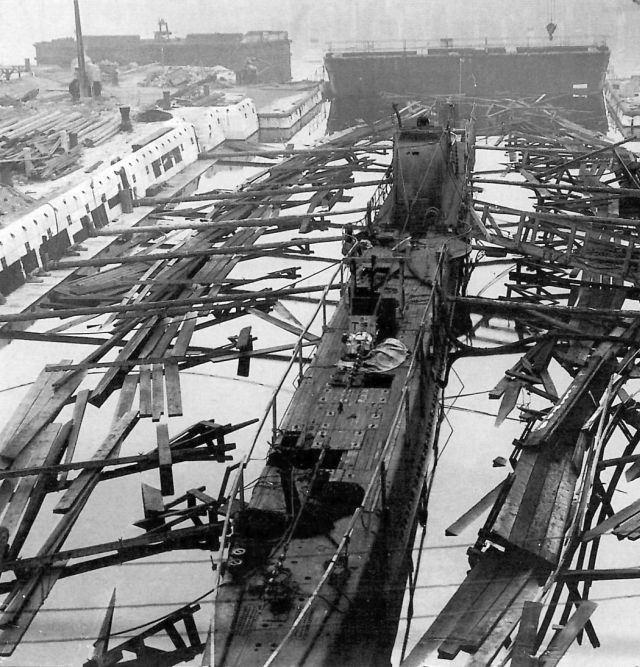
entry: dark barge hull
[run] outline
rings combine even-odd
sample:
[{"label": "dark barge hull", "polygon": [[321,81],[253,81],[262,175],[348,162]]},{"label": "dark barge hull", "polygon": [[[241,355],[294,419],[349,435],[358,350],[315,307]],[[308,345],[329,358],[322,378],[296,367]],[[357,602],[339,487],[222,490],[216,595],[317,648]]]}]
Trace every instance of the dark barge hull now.
[{"label": "dark barge hull", "polygon": [[495,96],[510,95],[518,97],[537,96],[588,95],[602,92],[610,54],[606,45],[580,46],[517,47],[513,52],[505,49],[446,48],[428,49],[425,54],[416,51],[358,52],[330,52],[325,57],[325,65],[329,79],[330,92],[336,99],[370,95],[374,93],[413,94],[424,96],[446,95]]},{"label": "dark barge hull", "polygon": [[606,45],[576,46],[562,46],[550,45],[542,47],[492,48],[429,48],[423,52],[407,50],[391,51],[347,51],[326,53],[324,61],[329,81],[328,91],[334,102],[334,129],[359,117],[367,120],[375,108],[385,106],[385,113],[389,112],[389,97],[398,96],[416,99],[449,95],[495,99],[544,97],[544,102],[577,112],[575,120],[595,129],[606,127],[602,94],[610,53]]}]

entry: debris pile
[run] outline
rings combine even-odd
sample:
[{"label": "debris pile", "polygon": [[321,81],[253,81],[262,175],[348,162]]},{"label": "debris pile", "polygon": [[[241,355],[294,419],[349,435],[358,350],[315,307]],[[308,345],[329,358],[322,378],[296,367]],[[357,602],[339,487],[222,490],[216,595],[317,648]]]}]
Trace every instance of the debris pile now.
[{"label": "debris pile", "polygon": [[3,120],[0,124],[0,159],[2,164],[11,166],[12,171],[23,171],[28,178],[47,179],[59,177],[78,168],[78,160],[82,152],[82,147],[94,147],[104,142],[119,132],[120,120],[110,112],[86,114],[80,111],[69,112],[62,110],[52,112],[48,108],[26,115],[14,115]]}]

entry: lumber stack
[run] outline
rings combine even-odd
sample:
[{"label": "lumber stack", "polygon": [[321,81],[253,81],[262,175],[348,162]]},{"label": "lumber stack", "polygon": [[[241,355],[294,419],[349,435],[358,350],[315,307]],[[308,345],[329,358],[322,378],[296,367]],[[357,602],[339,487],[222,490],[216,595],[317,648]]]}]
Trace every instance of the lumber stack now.
[{"label": "lumber stack", "polygon": [[[101,144],[119,132],[120,120],[110,109],[100,112],[89,112],[60,110],[56,111],[42,110],[27,115],[4,120],[0,125],[0,162],[11,164],[15,170],[22,170],[29,177],[43,180],[57,178],[77,169],[83,146],[92,147]],[[77,139],[77,144],[69,140],[74,134]]]}]

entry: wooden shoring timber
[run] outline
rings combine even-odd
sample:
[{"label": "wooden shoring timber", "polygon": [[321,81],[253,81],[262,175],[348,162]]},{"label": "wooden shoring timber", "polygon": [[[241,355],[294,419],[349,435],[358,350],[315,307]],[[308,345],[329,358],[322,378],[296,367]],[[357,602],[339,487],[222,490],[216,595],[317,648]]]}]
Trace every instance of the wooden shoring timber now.
[{"label": "wooden shoring timber", "polygon": [[[206,516],[208,524],[212,526],[216,524],[221,502],[204,492],[205,487],[191,489],[181,496],[164,505],[161,490],[142,484],[144,519],[134,522],[134,525],[152,533],[164,532],[186,521],[191,521],[197,526],[202,525],[201,517]],[[185,502],[187,507],[177,507]]]},{"label": "wooden shoring timber", "polygon": [[622,218],[614,216],[603,216],[599,215],[589,216],[559,213],[548,213],[518,209],[480,200],[473,201],[479,207],[476,211],[488,210],[488,213],[514,216],[519,218],[524,215],[533,219],[550,223],[555,226],[574,223],[583,226],[584,231],[591,231],[596,224],[598,231],[606,231],[606,227],[611,227],[615,230],[628,227],[630,234],[637,230],[638,220],[634,218]]},{"label": "wooden shoring timber", "polygon": [[45,343],[49,342],[54,343],[73,344],[95,346],[101,345],[110,341],[106,338],[97,338],[91,335],[81,335],[53,334],[45,332],[37,332],[17,330],[6,327],[0,328],[0,339],[17,340],[24,340]]},{"label": "wooden shoring timber", "polygon": [[[100,460],[88,460],[38,466],[0,471],[0,480],[19,478],[40,474],[53,475],[62,472],[74,470],[101,470],[118,466],[128,466],[130,467],[116,470],[114,474],[104,473],[104,480],[140,472],[158,467],[159,460],[157,451],[153,451],[147,454],[127,456]],[[203,461],[212,460],[224,462],[229,458],[224,455],[235,448],[234,442],[220,445],[209,445],[205,447],[193,448],[178,447],[176,452],[172,451],[172,459],[173,463],[185,461]],[[70,486],[69,481],[57,487],[61,489]]]},{"label": "wooden shoring timber", "polygon": [[[512,555],[491,549],[482,554],[479,561],[471,570],[445,606],[402,664],[402,667],[421,667],[436,650],[440,658],[451,659],[462,650],[473,654],[489,639],[496,641],[498,649],[517,623],[523,600],[529,598],[539,586],[539,579],[544,578],[544,573],[539,572],[529,563],[524,563]],[[518,614],[513,614],[514,608]]]},{"label": "wooden shoring timber", "polygon": [[173,462],[168,429],[167,424],[158,424],[156,430],[156,436],[158,455],[158,464],[161,489],[162,495],[174,495],[174,483],[172,471],[172,462]]},{"label": "wooden shoring timber", "polygon": [[[37,474],[29,477],[22,478],[18,481],[11,479],[4,480],[0,488],[0,514],[3,518],[0,522],[0,528],[6,529],[11,543],[18,522],[27,503],[30,495],[37,482]],[[39,468],[45,461],[62,428],[62,423],[49,423],[33,439],[31,447],[22,451],[13,462],[16,467],[30,467]],[[70,432],[66,428],[66,435]]]},{"label": "wooden shoring timber", "polygon": [[[0,620],[0,655],[5,656],[12,654],[58,579],[63,575],[66,563],[63,562],[58,566],[35,572],[29,579],[21,579],[11,583],[10,593],[6,600]],[[58,552],[71,531],[90,496],[95,484],[86,484],[79,492],[68,512],[58,522],[38,552],[38,557]]]},{"label": "wooden shoring timber", "polygon": [[121,388],[116,409],[114,415],[114,420],[120,419],[124,414],[132,409],[135,396],[139,383],[139,374],[135,373],[128,373]]},{"label": "wooden shoring timber", "polygon": [[[264,148],[257,146],[253,148],[246,144],[237,150],[229,151],[215,149],[201,153],[199,157],[203,159],[217,159],[234,158],[240,156],[274,157],[275,158],[296,156],[309,157],[327,156],[331,158],[340,159],[346,154],[367,153],[377,150],[390,151],[390,146],[379,143],[358,145],[334,145],[330,143],[312,148]],[[274,163],[271,167],[282,167],[282,163]]]},{"label": "wooden shoring timber", "polygon": [[[58,431],[41,466],[38,471],[28,495],[28,501],[20,522],[12,536],[10,547],[7,552],[7,559],[13,559],[17,558],[28,536],[47,495],[53,488],[54,477],[46,471],[49,466],[59,464],[64,452],[72,435],[73,422],[66,422]],[[15,494],[10,505],[10,510],[16,498]],[[46,432],[47,427],[41,433]],[[35,463],[31,459],[30,464]]]},{"label": "wooden shoring timber", "polygon": [[453,523],[445,529],[445,535],[450,536],[457,536],[462,532],[492,506],[505,486],[510,483],[510,479],[508,478],[501,482],[486,494],[476,503]]},{"label": "wooden shoring timber", "polygon": [[555,667],[566,653],[575,639],[585,626],[598,606],[595,602],[584,600],[578,604],[576,611],[570,619],[566,626],[557,632],[538,659],[538,664],[541,667]]},{"label": "wooden shoring timber", "polygon": [[170,361],[170,357],[167,357],[167,361],[164,365],[164,371],[166,388],[167,406],[167,413],[168,417],[172,417],[181,416],[183,413],[181,388],[180,381],[178,363]]},{"label": "wooden shoring timber", "polygon": [[153,422],[158,422],[165,411],[164,406],[164,376],[163,365],[159,363],[153,363],[151,371],[151,390],[152,396],[151,417]]},{"label": "wooden shoring timber", "polygon": [[55,262],[55,269],[105,266],[115,264],[135,264],[141,262],[153,262],[166,259],[179,259],[220,255],[246,255],[255,252],[278,250],[299,246],[305,248],[310,245],[343,241],[343,236],[330,236],[332,237],[294,238],[286,241],[246,246],[225,246],[183,251],[166,251],[135,255],[125,256],[99,257],[82,260],[59,260]]},{"label": "wooden shoring timber", "polygon": [[[76,396],[71,422],[72,424],[67,444],[64,462],[70,462],[73,458],[84,416],[87,404],[90,394],[90,390],[81,390]],[[59,477],[59,483],[64,483],[67,477],[66,472]]]},{"label": "wooden shoring timber", "polygon": [[[300,335],[302,333],[302,329],[291,323],[275,317],[264,312],[258,309],[249,307],[247,311],[253,315],[273,325],[296,335]],[[310,342],[317,342],[321,339],[316,335],[308,332],[303,335],[304,339]]]},{"label": "wooden shoring timber", "polygon": [[[128,329],[131,330],[137,325],[142,325],[138,329],[122,348],[115,359],[120,363],[127,360],[140,349],[149,334],[150,330],[157,321],[159,316],[151,316],[148,320],[136,319],[132,321]],[[108,369],[92,391],[89,400],[95,406],[100,407],[117,386],[122,386],[123,377],[121,382],[118,377],[121,366],[115,366]]]},{"label": "wooden shoring timber", "polygon": [[[185,230],[192,230],[196,232],[206,230],[265,227],[275,227],[280,231],[298,229],[305,223],[305,233],[312,231],[324,231],[330,228],[340,229],[344,226],[339,223],[333,223],[323,218],[328,215],[336,215],[332,212],[320,212],[313,214],[302,214],[295,216],[284,216],[254,220],[243,219],[185,223],[174,222],[155,225],[140,225],[132,227],[122,228],[111,227],[93,230],[90,236],[131,236],[144,233],[164,234],[170,231]],[[172,212],[167,212],[167,217],[171,216]],[[362,213],[367,211],[363,208]]]},{"label": "wooden shoring timber", "polygon": [[[193,665],[192,659],[205,650],[205,645],[200,638],[194,615],[201,607],[197,604],[191,604],[171,613],[150,627],[108,650],[103,650],[97,658],[94,652],[95,661],[86,662],[83,667],[92,667],[96,665],[115,666],[119,664],[133,664],[129,660],[123,663],[123,654],[133,652],[136,656],[135,663],[139,665],[176,665],[188,662]],[[174,648],[167,650],[145,645],[145,640],[164,633],[167,635]],[[188,644],[183,638],[183,634],[178,627],[179,622],[184,624],[184,631]],[[209,662],[201,664],[214,664]]]},{"label": "wooden shoring timber", "polygon": [[507,181],[503,179],[492,179],[480,177],[473,177],[473,183],[478,183],[515,186],[536,190],[556,190],[569,192],[588,193],[601,193],[609,195],[613,198],[622,197],[635,197],[640,198],[640,190],[633,188],[616,188],[605,186],[581,186],[553,183]]},{"label": "wooden shoring timber", "polygon": [[542,604],[538,602],[526,601],[524,605],[518,631],[513,646],[511,656],[511,667],[537,667],[537,662],[534,657],[536,653],[536,644],[537,630],[539,619],[542,609]]},{"label": "wooden shoring timber", "polygon": [[622,527],[630,520],[636,519],[631,530],[637,529],[637,523],[640,519],[637,515],[640,513],[640,500],[631,504],[608,518],[596,526],[585,532],[582,538],[582,542],[588,542],[610,532],[615,532],[619,534],[617,529]]},{"label": "wooden shoring timber", "polygon": [[521,302],[498,299],[494,300],[480,297],[451,297],[449,300],[468,308],[470,312],[479,313],[491,313],[508,315],[512,313],[519,313],[526,314],[526,311],[537,312],[562,317],[577,317],[591,321],[605,319],[610,321],[640,318],[640,311],[627,309],[593,308],[571,307],[556,305],[534,304],[525,304]]},{"label": "wooden shoring timber", "polygon": [[[159,220],[172,220],[176,218],[198,220],[205,225],[212,225],[214,229],[228,225],[233,228],[243,227],[246,222],[250,226],[254,226],[253,222],[249,221],[245,218],[221,218],[209,217],[204,211],[207,205],[192,209],[165,209],[156,211],[148,215],[148,219]],[[296,220],[303,221],[319,219],[323,221],[326,216],[335,216],[350,215],[358,213],[365,213],[379,209],[379,204],[371,207],[355,207],[342,209],[338,211],[318,211],[312,214],[302,213],[288,216],[283,215],[273,219],[285,222]],[[243,202],[225,202],[225,208],[242,208],[246,206]],[[135,231],[136,227],[128,228]],[[335,224],[329,224],[331,228]],[[234,211],[235,216],[239,213]],[[170,227],[172,222],[167,223]]]},{"label": "wooden shoring timber", "polygon": [[93,645],[94,649],[92,659],[96,665],[107,664],[104,658],[108,649],[109,641],[111,636],[112,626],[116,600],[116,589],[114,588],[97,638]]},{"label": "wooden shoring timber", "polygon": [[[0,436],[0,470],[9,467],[16,457],[30,444],[41,429],[54,420],[85,377],[83,372],[75,373],[70,379],[60,386],[56,387],[56,382],[65,375],[65,371],[50,373],[42,371],[6,424]],[[61,363],[69,363],[69,359]]]},{"label": "wooden shoring timber", "polygon": [[[164,365],[168,363],[179,363],[181,368],[207,362],[219,363],[236,360],[241,356],[254,357],[266,357],[280,352],[292,350],[296,347],[297,343],[287,344],[258,349],[242,351],[231,351],[230,345],[197,354],[188,355],[181,357],[174,356],[158,357],[133,358],[120,361],[106,362],[98,362],[88,365],[47,366],[46,368],[52,371],[57,369],[74,370],[84,370],[100,368],[120,370],[124,372],[126,369],[141,366],[143,372],[145,367],[153,364]],[[151,387],[151,381],[147,378],[140,378],[141,391],[147,391],[147,387]],[[317,342],[308,341],[301,344],[305,346],[316,346]],[[150,413],[142,416],[152,416]],[[145,400],[141,396],[141,403]]]},{"label": "wooden shoring timber", "polygon": [[[70,487],[54,508],[54,513],[64,514],[70,511],[83,497],[91,492],[99,480],[99,472],[92,470],[83,470],[73,481]],[[97,460],[113,457],[117,457],[121,444],[134,427],[138,417],[137,411],[131,411],[126,413],[112,428],[110,432],[96,452],[93,458]]]},{"label": "wooden shoring timber", "polygon": [[[221,294],[211,297],[198,297],[176,300],[153,301],[144,303],[126,304],[88,308],[80,308],[66,309],[62,311],[52,311],[44,309],[31,311],[23,313],[0,315],[0,322],[17,322],[66,317],[73,317],[86,314],[133,313],[155,314],[159,312],[166,313],[211,310],[216,303],[223,308],[228,308],[236,306],[241,307],[263,299],[270,301],[284,297],[316,292],[321,292],[326,289],[326,285],[313,285],[304,287],[263,290],[252,292],[248,291],[240,293]],[[331,285],[328,289],[341,290],[341,285]],[[145,333],[150,324],[146,321]]]},{"label": "wooden shoring timber", "polygon": [[191,202],[208,201],[222,201],[238,199],[272,198],[279,196],[286,197],[293,194],[324,192],[328,193],[333,190],[377,186],[385,182],[390,182],[383,179],[377,179],[369,181],[336,183],[323,184],[318,186],[286,186],[276,189],[252,189],[228,192],[215,191],[193,195],[186,195],[167,198],[146,197],[134,200],[134,206],[157,206]]}]

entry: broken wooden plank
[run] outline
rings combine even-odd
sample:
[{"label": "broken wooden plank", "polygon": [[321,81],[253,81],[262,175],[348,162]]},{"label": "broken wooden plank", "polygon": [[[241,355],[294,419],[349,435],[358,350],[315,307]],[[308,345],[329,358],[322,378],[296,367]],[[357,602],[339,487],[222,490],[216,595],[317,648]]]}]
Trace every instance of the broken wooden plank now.
[{"label": "broken wooden plank", "polygon": [[241,330],[235,341],[235,345],[239,352],[237,371],[237,375],[248,378],[250,370],[250,364],[251,356],[247,353],[253,352],[253,338],[251,334],[251,326],[241,328]]},{"label": "broken wooden plank", "polygon": [[546,649],[537,660],[540,667],[555,667],[566,653],[573,642],[589,620],[591,616],[595,611],[598,605],[594,601],[584,600],[578,603],[577,608],[575,612],[564,627],[553,638],[549,643]]},{"label": "broken wooden plank", "polygon": [[151,367],[145,364],[141,369],[139,376],[140,390],[140,403],[139,408],[141,417],[151,417],[152,413],[152,382]]},{"label": "broken wooden plank", "polygon": [[[59,387],[54,387],[55,383],[64,373],[50,373],[42,371],[17,409],[13,414],[0,435],[0,468],[5,469],[28,444],[43,427],[54,420],[62,408],[79,385],[84,377],[84,373],[79,373]],[[62,360],[62,363],[70,363],[70,360]]]},{"label": "broken wooden plank", "polygon": [[164,379],[163,366],[160,364],[154,364],[152,367],[152,402],[151,417],[154,422],[159,421],[164,411]]},{"label": "broken wooden plank", "polygon": [[614,530],[618,525],[640,513],[640,500],[638,500],[608,518],[590,530],[585,532],[581,539],[584,543],[592,540]]},{"label": "broken wooden plank", "polygon": [[128,373],[121,388],[118,402],[114,416],[115,420],[120,419],[122,415],[131,410],[132,408],[140,377],[138,373]]},{"label": "broken wooden plank", "polygon": [[183,413],[182,398],[179,371],[177,362],[170,361],[171,357],[167,357],[167,362],[164,367],[167,402],[167,416],[172,417],[181,416]]},{"label": "broken wooden plank", "polygon": [[[38,479],[37,475],[20,479],[12,495],[1,521],[0,526],[7,529],[11,539]],[[62,424],[52,423],[43,428],[34,439],[33,455],[31,456],[28,465],[37,467],[43,464],[62,427]]]},{"label": "broken wooden plank", "polygon": [[159,515],[164,513],[165,509],[161,491],[147,484],[143,483],[141,486],[143,509],[145,519],[156,519]]},{"label": "broken wooden plank", "polygon": [[194,334],[197,322],[197,316],[195,312],[190,312],[185,315],[185,319],[182,324],[175,341],[171,352],[172,356],[182,356],[186,355],[191,338]]},{"label": "broken wooden plank", "polygon": [[542,609],[541,602],[525,601],[519,626],[518,633],[515,639],[511,656],[511,667],[536,667],[537,662],[535,659],[537,631],[539,619]]},{"label": "broken wooden plank", "polygon": [[108,650],[109,642],[111,636],[111,632],[116,600],[116,589],[114,588],[97,638],[93,645],[94,649],[92,657],[96,665],[103,664],[102,659]]},{"label": "broken wooden plank", "polygon": [[[72,426],[67,445],[65,456],[65,462],[70,462],[73,458],[79,435],[90,392],[89,390],[81,390],[76,396],[72,418]],[[60,475],[59,482],[63,483],[67,480],[68,472],[64,472]]]},{"label": "broken wooden plank", "polygon": [[156,435],[157,443],[159,472],[162,496],[174,494],[174,484],[172,470],[172,454],[170,446],[170,442],[168,428],[167,424],[158,424],[156,428]]},{"label": "broken wooden plank", "polygon": [[450,536],[457,536],[493,505],[502,490],[510,477],[502,481],[495,487],[486,494],[476,503],[453,523],[445,529],[445,535]]}]

